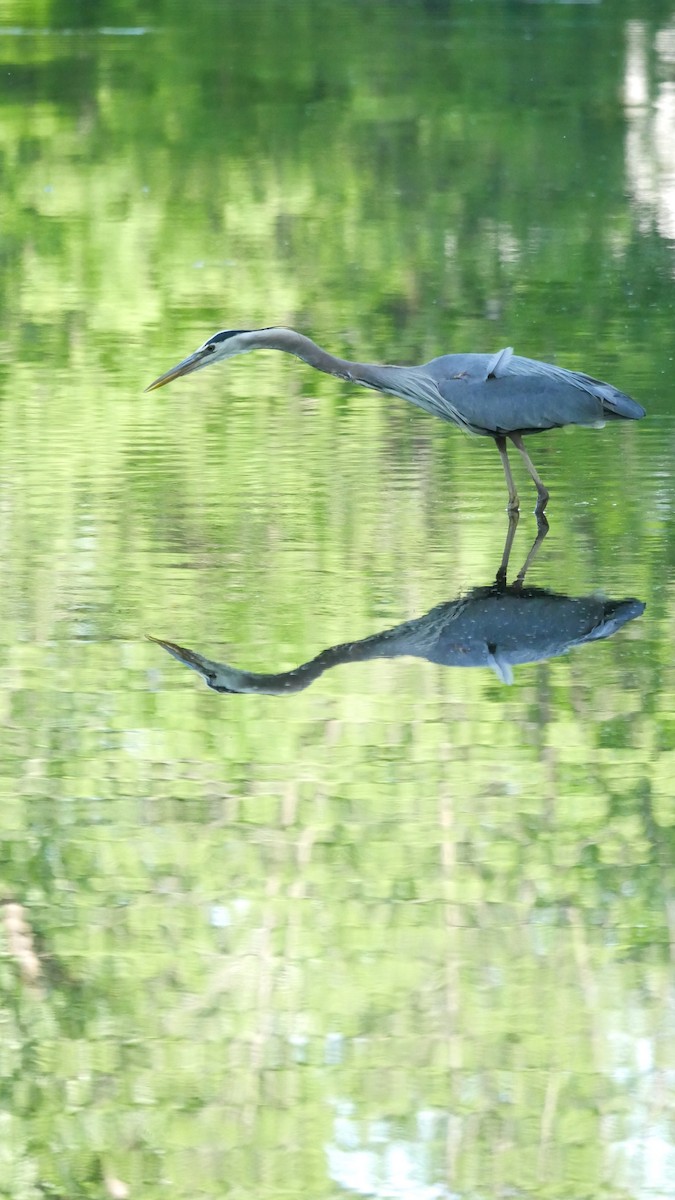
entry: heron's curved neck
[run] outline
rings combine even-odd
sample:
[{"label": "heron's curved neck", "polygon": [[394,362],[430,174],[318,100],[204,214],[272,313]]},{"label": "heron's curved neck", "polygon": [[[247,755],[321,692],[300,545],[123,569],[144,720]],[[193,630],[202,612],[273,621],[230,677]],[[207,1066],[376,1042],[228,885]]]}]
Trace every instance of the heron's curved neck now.
[{"label": "heron's curved neck", "polygon": [[324,649],[314,658],[290,670],[271,674],[256,673],[230,667],[225,664],[218,664],[217,680],[235,691],[274,695],[284,695],[304,690],[327,670],[349,662],[358,662],[381,657],[391,657],[408,652],[408,648],[398,648],[393,640],[400,629],[407,629],[405,625],[376,634],[356,642],[340,644]]},{"label": "heron's curved neck", "polygon": [[277,349],[295,355],[316,369],[344,380],[405,399],[430,412],[436,412],[438,408],[438,391],[434,380],[425,376],[423,369],[407,366],[355,362],[339,358],[325,351],[309,338],[293,330],[281,327],[250,331],[244,334],[246,351],[261,348]]},{"label": "heron's curved neck", "polygon": [[279,327],[250,331],[246,335],[249,349],[275,349],[295,355],[313,367],[325,373],[349,380],[354,378],[353,368],[358,365],[332,355],[320,347],[309,338],[291,329]]}]

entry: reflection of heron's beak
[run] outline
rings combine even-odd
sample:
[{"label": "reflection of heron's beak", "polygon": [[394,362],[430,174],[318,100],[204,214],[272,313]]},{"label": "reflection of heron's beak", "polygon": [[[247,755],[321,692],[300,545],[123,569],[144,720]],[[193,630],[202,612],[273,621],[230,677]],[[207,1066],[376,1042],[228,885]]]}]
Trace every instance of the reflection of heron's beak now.
[{"label": "reflection of heron's beak", "polygon": [[212,665],[207,659],[195,652],[165,640],[148,635],[145,635],[149,640],[161,646],[180,662],[202,674]]},{"label": "reflection of heron's beak", "polygon": [[161,387],[177,378],[188,374],[198,369],[209,356],[211,352],[203,348],[190,355],[164,374],[153,381],[145,390],[147,392]]}]

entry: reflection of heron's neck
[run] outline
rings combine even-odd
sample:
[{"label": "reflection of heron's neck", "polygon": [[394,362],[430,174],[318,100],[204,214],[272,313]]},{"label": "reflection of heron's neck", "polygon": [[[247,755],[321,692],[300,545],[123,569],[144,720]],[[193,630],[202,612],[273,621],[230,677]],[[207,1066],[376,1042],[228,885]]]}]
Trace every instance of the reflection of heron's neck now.
[{"label": "reflection of heron's neck", "polygon": [[216,690],[279,696],[301,691],[307,687],[321,674],[325,667],[316,665],[315,660],[288,671],[271,674],[255,673],[220,665],[213,684]]},{"label": "reflection of heron's neck", "polygon": [[391,640],[399,630],[395,629],[376,634],[359,642],[342,644],[325,649],[313,659],[290,670],[273,674],[259,674],[221,665],[215,683],[224,685],[228,690],[251,693],[275,695],[285,695],[301,691],[306,688],[328,669],[344,663],[362,661],[374,658],[392,656]]}]

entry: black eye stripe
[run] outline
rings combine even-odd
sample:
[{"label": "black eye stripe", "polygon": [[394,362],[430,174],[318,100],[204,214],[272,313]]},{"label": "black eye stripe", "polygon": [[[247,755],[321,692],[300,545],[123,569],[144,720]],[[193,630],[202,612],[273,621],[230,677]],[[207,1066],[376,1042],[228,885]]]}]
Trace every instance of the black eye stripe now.
[{"label": "black eye stripe", "polygon": [[[221,331],[213,335],[209,342],[216,344],[219,344],[231,338],[244,333],[259,332],[255,330],[246,330],[239,329],[235,330],[229,330]],[[275,327],[264,327],[265,330]]]},{"label": "black eye stripe", "polygon": [[223,331],[215,334],[211,340],[214,343],[221,343],[238,334],[244,332],[249,332],[244,330],[231,330],[227,331]]}]

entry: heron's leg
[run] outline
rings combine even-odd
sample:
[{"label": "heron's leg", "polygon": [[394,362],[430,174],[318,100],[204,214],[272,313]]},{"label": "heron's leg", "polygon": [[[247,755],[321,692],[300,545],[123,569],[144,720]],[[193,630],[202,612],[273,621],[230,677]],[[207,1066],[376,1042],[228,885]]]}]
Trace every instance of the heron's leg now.
[{"label": "heron's leg", "polygon": [[549,493],[538,474],[530,457],[525,448],[521,434],[514,433],[509,435],[512,441],[522,456],[529,472],[535,484],[538,495],[538,499],[535,512],[538,514],[542,514],[547,504],[549,497]]},{"label": "heron's leg", "polygon": [[506,446],[506,437],[499,435],[494,438],[499,451],[506,479],[509,495],[508,512],[518,512],[519,508],[519,501],[512,474],[508,457]]},{"label": "heron's leg", "polygon": [[538,514],[537,533],[535,540],[522,567],[512,585],[513,588],[520,588],[523,584],[527,572],[536,558],[542,543],[549,531],[549,523],[542,511]]},{"label": "heron's leg", "polygon": [[508,517],[508,529],[501,561],[495,577],[496,585],[501,588],[506,586],[508,565],[515,535],[519,520],[519,512],[517,511],[510,511]]}]

